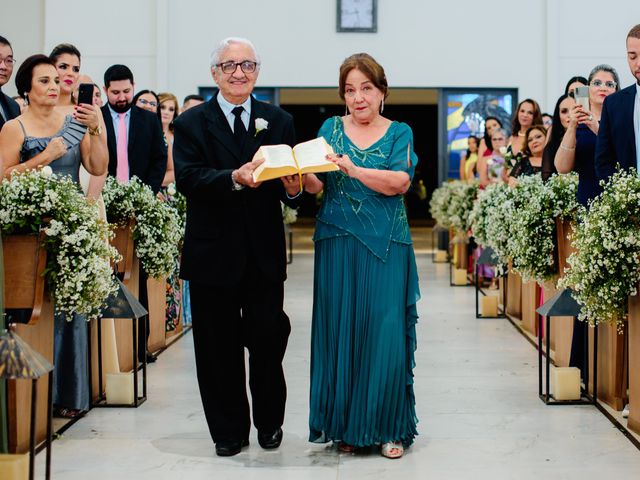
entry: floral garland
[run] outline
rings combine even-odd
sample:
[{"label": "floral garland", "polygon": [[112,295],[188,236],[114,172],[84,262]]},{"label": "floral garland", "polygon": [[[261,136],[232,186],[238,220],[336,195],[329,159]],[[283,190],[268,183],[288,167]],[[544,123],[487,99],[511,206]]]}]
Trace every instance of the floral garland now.
[{"label": "floral garland", "polygon": [[573,288],[575,299],[582,305],[580,318],[592,324],[609,323],[620,325],[627,310],[628,295],[637,295],[636,287],[640,279],[640,205],[640,181],[634,169],[628,172],[622,171],[615,173],[604,187],[604,192],[591,203],[589,210],[581,209],[578,223],[571,239],[577,251],[568,258],[569,267],[564,278],[560,282],[560,286]]},{"label": "floral garland", "polygon": [[158,195],[159,198],[175,210],[180,220],[180,232],[181,236],[180,245],[180,251],[182,248],[186,226],[186,198],[184,195],[177,191],[175,183],[171,183],[160,191]]},{"label": "floral garland", "polygon": [[511,188],[505,183],[498,183],[487,186],[480,194],[471,216],[473,235],[481,245],[492,247],[501,264],[507,264],[511,255],[510,248],[511,228],[514,211],[515,189]]},{"label": "floral garland", "polygon": [[474,205],[479,186],[477,182],[452,181],[443,184],[440,188],[436,189],[432,195],[430,203],[430,209],[432,216],[436,220],[438,224],[446,228],[453,227],[459,232],[466,233],[470,227],[470,221],[469,217]]},{"label": "floral garland", "polygon": [[70,177],[52,174],[51,168],[47,166],[40,170],[13,174],[10,179],[0,182],[0,223],[3,235],[44,232],[43,246],[47,251],[47,266],[44,274],[57,308],[62,312],[83,314],[91,318],[99,315],[108,297],[117,290],[109,260],[118,260],[117,250],[108,244],[110,234],[108,225],[100,220],[96,205],[85,198]]},{"label": "floral garland", "polygon": [[519,178],[515,191],[515,198],[510,240],[508,248],[515,268],[525,281],[534,280],[541,283],[551,278],[556,272],[555,264],[553,256],[554,246],[555,218],[574,218],[578,205],[576,200],[577,182],[577,174],[569,175],[554,175],[547,182],[543,182],[540,175],[536,175]]},{"label": "floral garland", "polygon": [[119,225],[126,225],[131,219],[135,219],[135,225],[133,229],[133,237],[137,254],[144,270],[150,276],[156,278],[167,276],[174,270],[175,261],[179,254],[179,247],[182,235],[181,222],[177,211],[172,207],[155,196],[150,188],[142,183],[138,178],[134,177],[126,184],[122,184],[112,177],[108,177],[103,192],[103,197],[109,221]]}]

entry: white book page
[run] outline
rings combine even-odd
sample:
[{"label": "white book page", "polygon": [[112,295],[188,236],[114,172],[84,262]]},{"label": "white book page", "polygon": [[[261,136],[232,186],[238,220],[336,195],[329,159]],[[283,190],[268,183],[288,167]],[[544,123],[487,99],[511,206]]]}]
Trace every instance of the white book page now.
[{"label": "white book page", "polygon": [[291,148],[287,145],[274,145],[272,146],[262,146],[261,148],[265,161],[264,166],[270,168],[278,168],[286,166],[292,166],[297,168],[294,161]]},{"label": "white book page", "polygon": [[333,153],[331,148],[323,137],[321,137],[296,145],[293,150],[296,160],[300,169],[311,166],[324,165],[331,162],[327,161],[325,157],[328,153]]}]

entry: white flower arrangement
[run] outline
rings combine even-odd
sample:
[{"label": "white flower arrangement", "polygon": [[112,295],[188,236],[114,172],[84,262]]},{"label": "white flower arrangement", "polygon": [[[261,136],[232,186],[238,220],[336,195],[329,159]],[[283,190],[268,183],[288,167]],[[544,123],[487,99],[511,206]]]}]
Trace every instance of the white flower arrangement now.
[{"label": "white flower arrangement", "polygon": [[179,254],[179,247],[183,234],[183,228],[177,210],[155,196],[150,188],[142,183],[138,178],[134,177],[127,184],[122,184],[112,177],[108,177],[103,190],[103,197],[109,222],[121,225],[127,224],[130,219],[135,219],[135,225],[133,231],[133,236],[137,255],[145,272],[151,277],[158,278],[169,275],[174,269],[175,261]]},{"label": "white flower arrangement", "polygon": [[470,227],[470,223],[469,216],[473,208],[479,185],[477,181],[469,183],[458,180],[445,183],[439,188],[435,190],[430,201],[430,209],[432,216],[438,224],[446,228],[453,227],[458,233],[466,234]]},{"label": "white flower arrangement", "polygon": [[255,121],[255,135],[257,136],[260,131],[268,129],[269,122],[266,120],[262,118],[256,118]]},{"label": "white flower arrangement", "polygon": [[580,320],[587,320],[590,324],[607,323],[620,325],[627,310],[628,296],[637,294],[637,285],[640,280],[640,179],[633,169],[628,172],[619,171],[612,176],[608,183],[604,184],[604,191],[590,205],[589,210],[581,209],[579,217],[572,239],[576,251],[569,258],[565,277],[560,282],[560,286],[573,288],[575,299],[582,305]]},{"label": "white flower arrangement", "polygon": [[541,283],[550,278],[556,273],[553,254],[554,248],[554,226],[556,217],[573,218],[578,205],[576,200],[577,178],[576,174],[552,176],[547,183],[542,182],[540,175],[529,176],[520,178],[517,186],[513,189],[506,184],[496,184],[488,186],[479,196],[471,216],[473,233],[478,243],[493,248],[501,263],[506,264],[511,258],[515,270],[526,280],[533,279]]},{"label": "white flower arrangement", "polygon": [[32,233],[43,231],[45,235],[43,242],[48,254],[45,276],[58,310],[67,313],[77,313],[92,318],[99,315],[107,299],[117,288],[109,261],[118,259],[117,250],[108,244],[110,233],[108,225],[99,218],[97,206],[82,195],[77,185],[67,176],[58,176],[46,167],[37,171],[29,170],[23,173],[14,173],[11,178],[0,183],[0,223],[3,234]]},{"label": "white flower arrangement", "polygon": [[292,208],[288,206],[281,202],[282,213],[283,221],[284,224],[291,224],[296,222],[297,220],[297,216],[298,212],[297,209]]}]

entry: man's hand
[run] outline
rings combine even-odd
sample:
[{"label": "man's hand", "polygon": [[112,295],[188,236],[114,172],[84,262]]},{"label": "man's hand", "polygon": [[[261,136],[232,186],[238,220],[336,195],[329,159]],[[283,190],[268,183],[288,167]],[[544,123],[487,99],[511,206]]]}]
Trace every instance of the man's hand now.
[{"label": "man's hand", "polygon": [[251,188],[256,188],[260,186],[261,182],[253,182],[253,174],[254,170],[264,162],[264,159],[256,159],[243,165],[238,169],[236,170],[235,181],[240,184],[244,185]]},{"label": "man's hand", "polygon": [[[283,177],[281,179],[284,185],[287,194],[291,197],[295,196],[299,194],[301,190],[300,186],[301,182],[300,177],[297,173],[296,175],[291,175]],[[302,175],[302,181],[303,189],[306,182],[306,175]]]}]

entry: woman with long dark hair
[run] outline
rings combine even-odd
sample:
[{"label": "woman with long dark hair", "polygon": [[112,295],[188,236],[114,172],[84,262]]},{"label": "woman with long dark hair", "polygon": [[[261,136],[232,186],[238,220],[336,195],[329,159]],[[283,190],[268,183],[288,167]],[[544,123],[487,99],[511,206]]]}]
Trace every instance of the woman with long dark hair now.
[{"label": "woman with long dark hair", "polygon": [[518,154],[527,145],[524,143],[526,131],[532,126],[543,124],[540,107],[535,100],[528,98],[518,104],[517,108],[513,117],[512,124],[512,135],[509,142],[509,146],[514,156]]},{"label": "woman with long dark hair", "polygon": [[543,152],[542,171],[542,179],[546,181],[550,177],[557,172],[554,162],[555,156],[567,128],[569,126],[571,109],[575,104],[573,97],[568,94],[563,94],[557,101],[554,109],[552,125],[548,133],[547,143]]}]

